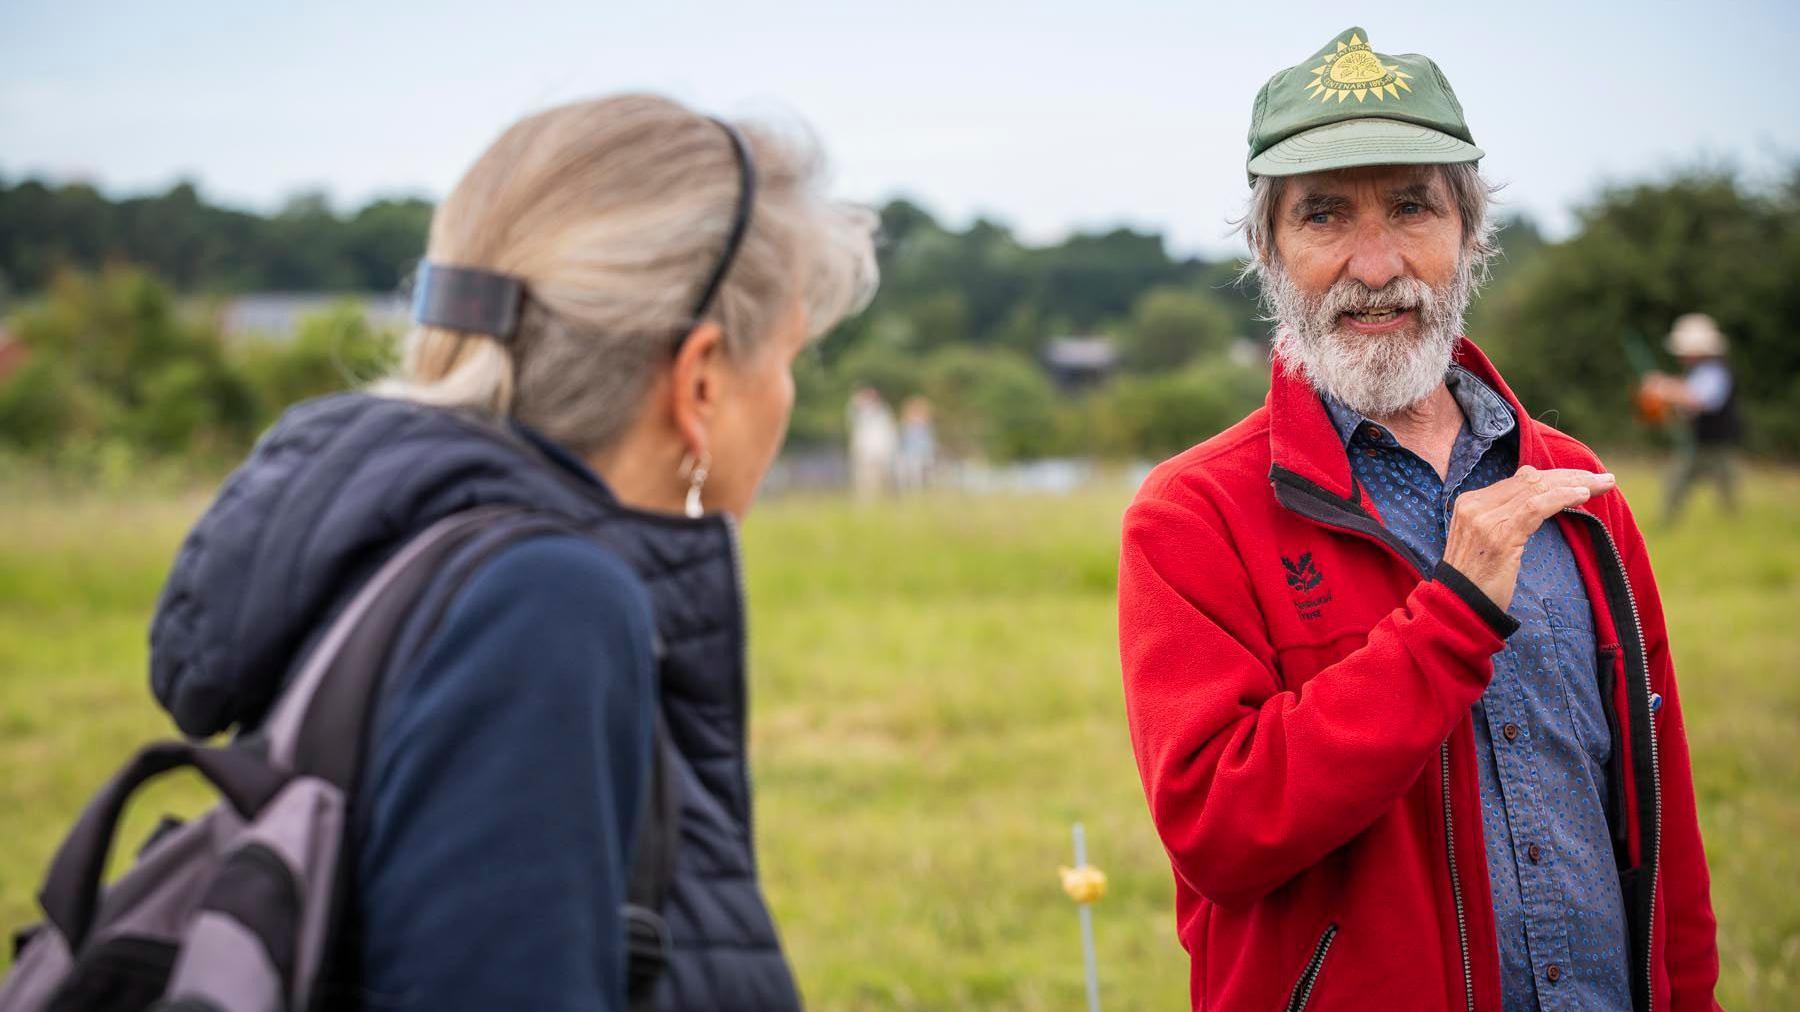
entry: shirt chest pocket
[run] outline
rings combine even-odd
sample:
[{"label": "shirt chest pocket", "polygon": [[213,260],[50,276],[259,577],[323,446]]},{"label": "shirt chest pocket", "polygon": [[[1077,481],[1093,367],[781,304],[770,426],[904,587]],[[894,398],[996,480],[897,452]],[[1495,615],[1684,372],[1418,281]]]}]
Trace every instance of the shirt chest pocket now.
[{"label": "shirt chest pocket", "polygon": [[1578,742],[1594,763],[1602,767],[1610,760],[1612,749],[1611,734],[1605,707],[1606,692],[1601,682],[1592,613],[1586,597],[1555,595],[1543,597],[1540,601],[1556,657],[1556,678],[1568,708],[1569,718]]}]

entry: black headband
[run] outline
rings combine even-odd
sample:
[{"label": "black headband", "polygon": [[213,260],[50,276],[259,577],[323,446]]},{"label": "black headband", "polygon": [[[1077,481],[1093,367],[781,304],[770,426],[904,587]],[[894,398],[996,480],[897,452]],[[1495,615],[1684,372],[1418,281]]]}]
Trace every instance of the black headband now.
[{"label": "black headband", "polygon": [[[487,336],[504,343],[516,335],[526,295],[522,278],[477,268],[452,266],[425,261],[420,264],[414,292],[413,317],[418,324]],[[739,195],[725,245],[690,315],[696,324],[711,308],[747,232],[754,203],[756,184],[755,166],[747,142],[736,128],[721,119],[714,120],[729,137],[739,169]]]},{"label": "black headband", "polygon": [[692,318],[697,322],[703,319],[710,308],[739,249],[748,228],[753,207],[757,180],[754,164],[746,141],[737,129],[723,120],[715,119],[716,123],[725,131],[732,144],[739,169],[739,197],[734,212],[733,221],[720,257],[710,276],[692,313]]}]

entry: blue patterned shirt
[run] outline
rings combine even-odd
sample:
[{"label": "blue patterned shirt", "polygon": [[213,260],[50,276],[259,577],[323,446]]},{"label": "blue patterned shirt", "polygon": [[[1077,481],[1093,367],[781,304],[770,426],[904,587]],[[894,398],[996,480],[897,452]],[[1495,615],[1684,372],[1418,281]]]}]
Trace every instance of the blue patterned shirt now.
[{"label": "blue patterned shirt", "polygon": [[[1493,895],[1505,1010],[1630,1010],[1626,924],[1606,814],[1612,741],[1601,694],[1592,613],[1575,561],[1557,522],[1546,522],[1528,541],[1509,613],[1521,625],[1494,660],[1494,677],[1473,712],[1488,868]],[[1433,566],[1442,557],[1454,502],[1460,493],[1488,486],[1517,470],[1517,424],[1505,400],[1469,372],[1454,366],[1446,382],[1465,415],[1443,481],[1426,461],[1400,445],[1389,430],[1326,396],[1325,406],[1346,447],[1354,478],[1368,491],[1386,528]]]}]

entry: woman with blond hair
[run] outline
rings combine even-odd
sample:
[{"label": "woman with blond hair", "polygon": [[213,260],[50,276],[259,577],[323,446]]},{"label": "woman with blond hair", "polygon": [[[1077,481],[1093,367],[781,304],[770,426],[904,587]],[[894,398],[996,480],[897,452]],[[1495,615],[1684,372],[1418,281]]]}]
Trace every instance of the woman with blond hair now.
[{"label": "woman with blond hair", "polygon": [[[427,1009],[786,1009],[800,1002],[756,878],[745,749],[744,617],[735,528],[780,447],[794,398],[791,364],[809,341],[867,303],[875,282],[869,213],[824,198],[819,161],[808,146],[765,129],[712,120],[665,99],[631,94],[556,108],[516,122],[480,157],[435,214],[402,369],[370,391],[330,397],[292,409],[238,469],[182,547],[152,626],[152,681],[158,697],[187,734],[253,733],[318,633],[386,557],[437,521],[483,507],[552,519],[551,528],[468,560],[432,610],[402,624],[368,728],[353,825],[352,941],[330,962],[347,1003]],[[670,867],[642,872],[645,846]]]}]

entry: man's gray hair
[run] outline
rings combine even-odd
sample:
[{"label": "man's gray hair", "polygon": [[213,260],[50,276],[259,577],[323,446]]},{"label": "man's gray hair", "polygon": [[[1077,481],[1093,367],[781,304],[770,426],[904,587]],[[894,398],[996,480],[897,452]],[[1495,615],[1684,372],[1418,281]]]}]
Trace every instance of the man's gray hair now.
[{"label": "man's gray hair", "polygon": [[[1480,174],[1474,162],[1435,165],[1451,193],[1463,226],[1464,251],[1477,282],[1485,280],[1490,262],[1499,252],[1496,236],[1498,226],[1490,214],[1491,199],[1500,187],[1488,183]],[[1252,255],[1242,271],[1243,278],[1260,277],[1267,267],[1276,263],[1275,228],[1286,177],[1257,176],[1254,180],[1246,214],[1235,223],[1248,242]]]}]

